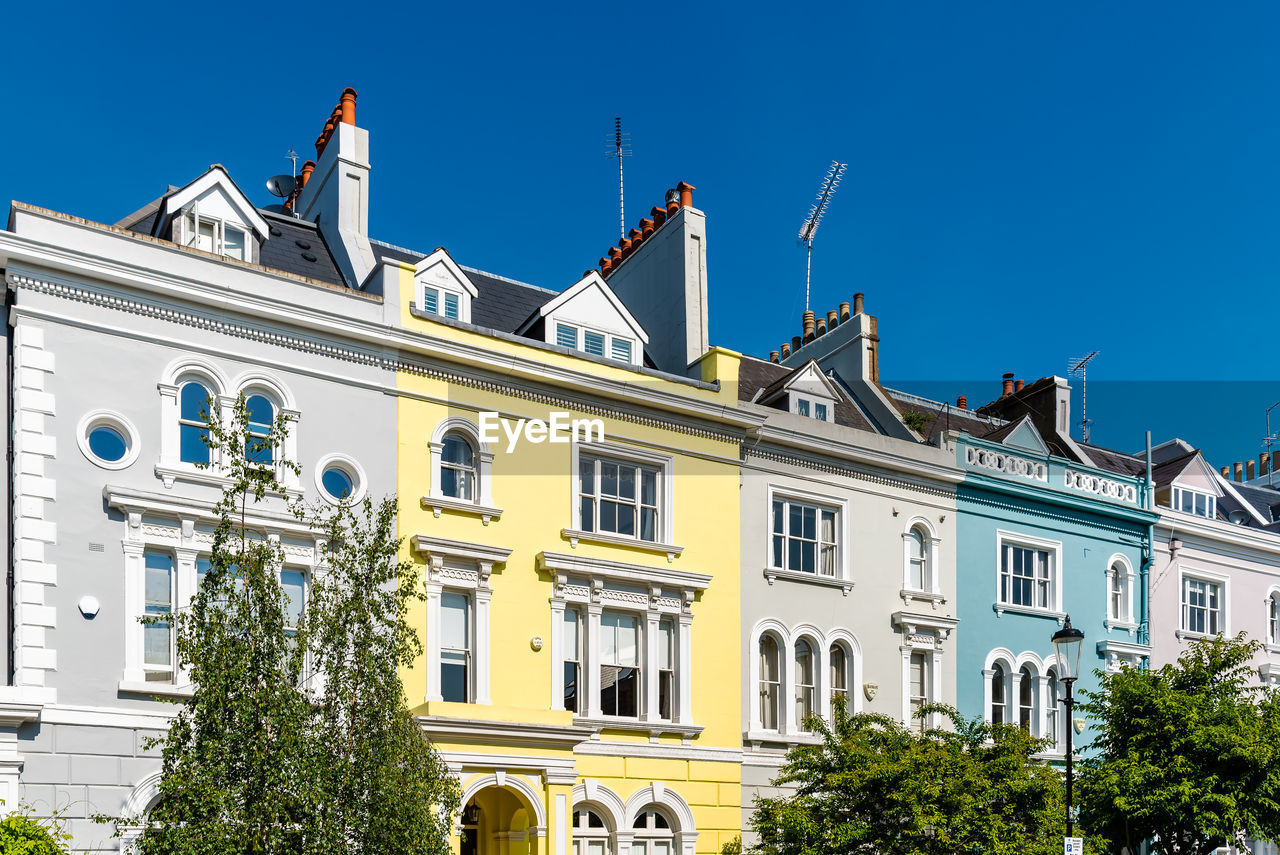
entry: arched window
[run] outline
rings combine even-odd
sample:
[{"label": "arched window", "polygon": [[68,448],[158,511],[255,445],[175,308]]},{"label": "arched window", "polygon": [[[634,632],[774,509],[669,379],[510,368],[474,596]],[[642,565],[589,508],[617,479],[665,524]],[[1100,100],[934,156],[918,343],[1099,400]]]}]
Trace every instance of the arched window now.
[{"label": "arched window", "polygon": [[1034,709],[1033,697],[1034,699],[1033,678],[1029,669],[1024,665],[1020,670],[1018,675],[1019,683],[1018,699],[1019,709],[1019,725],[1030,733]]},{"label": "arched window", "polygon": [[206,428],[210,397],[208,389],[202,383],[191,381],[182,385],[180,390],[179,417],[179,439],[180,461],[187,463],[209,463],[209,449],[205,442],[208,432]]},{"label": "arched window", "polygon": [[1108,571],[1108,618],[1111,622],[1128,625],[1134,622],[1132,611],[1132,574],[1127,562],[1117,558],[1111,562]]},{"label": "arched window", "polygon": [[848,660],[844,648],[839,644],[833,644],[829,650],[829,664],[832,713],[834,719],[834,710],[837,705],[843,704],[848,712],[852,713],[849,703],[849,690]]},{"label": "arched window", "polygon": [[609,855],[610,832],[601,816],[596,811],[581,807],[573,812],[573,855]]},{"label": "arched window", "polygon": [[639,814],[633,823],[633,840],[631,846],[631,855],[674,855],[673,834],[669,820],[663,813],[652,809],[646,809]]},{"label": "arched window", "polygon": [[247,397],[246,404],[248,419],[248,435],[245,439],[245,458],[247,462],[270,467],[275,461],[271,444],[270,433],[275,421],[275,407],[269,399],[259,394],[254,394]]},{"label": "arched window", "polygon": [[1045,708],[1045,732],[1043,736],[1053,740],[1053,746],[1055,750],[1062,740],[1059,731],[1059,685],[1056,670],[1050,669],[1047,673]]},{"label": "arched window", "polygon": [[813,705],[815,685],[814,650],[811,644],[805,639],[798,639],[795,648],[795,688],[796,722],[802,731],[809,731],[806,720],[813,711]]},{"label": "arched window", "polygon": [[917,525],[910,530],[907,537],[908,557],[908,587],[913,590],[922,591],[930,590],[932,585],[929,572],[927,545],[927,534]]},{"label": "arched window", "polygon": [[1267,600],[1268,617],[1267,622],[1267,639],[1269,644],[1280,645],[1280,591],[1272,591]]},{"label": "arched window", "polygon": [[1006,677],[1004,669],[1001,664],[997,663],[992,667],[991,686],[991,710],[990,719],[992,723],[999,723],[1006,722],[1006,700],[1005,691]]},{"label": "arched window", "polygon": [[440,467],[441,489],[444,496],[465,501],[474,501],[476,480],[475,452],[469,440],[461,432],[451,431],[444,436]]},{"label": "arched window", "polygon": [[772,635],[763,635],[759,641],[760,671],[760,719],[762,728],[766,730],[779,730],[779,708],[781,681],[779,654],[779,646]]}]

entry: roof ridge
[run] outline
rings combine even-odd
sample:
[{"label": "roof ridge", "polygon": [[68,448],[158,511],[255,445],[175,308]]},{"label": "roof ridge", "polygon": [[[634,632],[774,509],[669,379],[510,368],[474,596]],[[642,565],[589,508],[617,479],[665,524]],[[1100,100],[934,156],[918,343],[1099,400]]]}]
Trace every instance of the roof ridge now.
[{"label": "roof ridge", "polygon": [[[544,292],[550,294],[558,294],[562,292],[476,268],[461,263],[457,266],[466,271],[478,274],[497,280]],[[431,254],[426,252],[394,244],[373,238],[369,238],[370,243],[394,250],[417,255],[424,258]]]}]

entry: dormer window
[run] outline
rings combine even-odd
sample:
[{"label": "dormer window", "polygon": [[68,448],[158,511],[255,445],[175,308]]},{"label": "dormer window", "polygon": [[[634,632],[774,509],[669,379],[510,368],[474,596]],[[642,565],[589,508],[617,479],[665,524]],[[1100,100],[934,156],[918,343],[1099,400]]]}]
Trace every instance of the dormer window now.
[{"label": "dormer window", "polygon": [[556,323],[555,341],[557,345],[602,358],[606,357],[632,364],[633,340],[565,323]]},{"label": "dormer window", "polygon": [[833,406],[831,402],[804,395],[791,393],[792,413],[826,422],[832,421],[831,415],[833,411]]},{"label": "dormer window", "polygon": [[1216,519],[1216,498],[1212,495],[1176,486],[1172,490],[1172,496],[1171,507],[1175,510],[1210,519]]},{"label": "dormer window", "polygon": [[238,225],[225,222],[220,219],[200,214],[197,207],[183,212],[182,223],[183,233],[179,239],[182,244],[216,254],[241,260],[249,260],[246,254],[247,239],[245,230]]},{"label": "dormer window", "polygon": [[458,320],[460,316],[460,298],[458,294],[426,286],[423,291],[423,306],[425,311],[429,313],[439,315],[452,320]]}]

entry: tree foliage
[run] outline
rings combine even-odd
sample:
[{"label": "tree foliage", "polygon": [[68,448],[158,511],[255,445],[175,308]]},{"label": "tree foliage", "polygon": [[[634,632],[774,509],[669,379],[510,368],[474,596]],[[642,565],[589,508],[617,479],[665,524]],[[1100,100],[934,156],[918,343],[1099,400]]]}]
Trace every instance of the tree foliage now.
[{"label": "tree foliage", "polygon": [[[286,504],[278,473],[298,466],[280,456],[290,423],[283,416],[266,431],[251,424],[243,396],[226,424],[209,417],[206,443],[228,482],[215,509],[217,520],[209,566],[189,608],[174,616],[179,666],[185,669],[193,690],[163,740],[163,769],[158,798],[136,843],[139,855],[312,855],[441,855],[448,850],[449,820],[458,808],[457,786],[410,716],[398,670],[412,662],[420,644],[406,618],[408,603],[418,589],[410,564],[400,561],[394,500],[324,511]],[[288,520],[289,512],[309,525],[322,545],[306,605],[289,603],[278,576],[285,557],[279,541],[254,527],[255,517]]]},{"label": "tree foliage", "polygon": [[960,852],[993,855],[1056,855],[1062,851],[1064,814],[1062,781],[1056,772],[1032,757],[1047,744],[1015,726],[963,719],[950,707],[933,706],[954,728],[918,731],[881,714],[849,714],[839,705],[831,725],[816,717],[809,720],[821,743],[793,747],[774,784],[793,793],[759,800],[750,823],[759,840],[750,850],[758,855],[953,855]]},{"label": "tree foliage", "polygon": [[71,839],[71,835],[65,832],[57,815],[49,819],[38,818],[27,811],[20,810],[0,819],[0,852],[4,855],[66,855],[65,844]]},{"label": "tree foliage", "polygon": [[1259,685],[1250,662],[1261,646],[1242,634],[1234,638],[1217,637],[1193,641],[1176,664],[1149,671],[1128,668],[1102,676],[1101,688],[1081,707],[1099,725],[1090,756],[1082,765],[1079,792],[1082,822],[1096,834],[1111,841],[1113,852],[1125,847],[1135,853],[1143,840],[1159,855],[1201,855],[1246,838],[1273,839],[1280,835],[1280,699],[1275,690]]}]

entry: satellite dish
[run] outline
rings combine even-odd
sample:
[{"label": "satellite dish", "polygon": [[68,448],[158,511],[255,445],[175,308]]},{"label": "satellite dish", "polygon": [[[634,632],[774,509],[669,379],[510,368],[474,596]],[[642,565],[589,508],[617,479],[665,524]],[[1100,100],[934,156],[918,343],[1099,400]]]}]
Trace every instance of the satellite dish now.
[{"label": "satellite dish", "polygon": [[266,206],[261,210],[277,214],[286,214],[288,213],[284,205],[280,204],[275,204]]},{"label": "satellite dish", "polygon": [[1228,517],[1229,521],[1237,525],[1241,525],[1245,524],[1248,518],[1248,513],[1242,509],[1236,509],[1229,512]]},{"label": "satellite dish", "polygon": [[297,182],[293,176],[285,174],[270,177],[266,182],[266,187],[270,193],[278,197],[284,198],[290,196],[294,191]]}]

